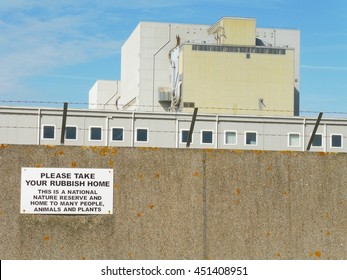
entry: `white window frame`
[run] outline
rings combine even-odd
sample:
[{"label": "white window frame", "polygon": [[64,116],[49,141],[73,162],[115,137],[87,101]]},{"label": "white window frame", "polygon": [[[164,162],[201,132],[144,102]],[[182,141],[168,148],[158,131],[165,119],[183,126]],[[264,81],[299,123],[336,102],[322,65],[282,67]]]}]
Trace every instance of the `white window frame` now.
[{"label": "white window frame", "polygon": [[[203,145],[213,145],[214,143],[214,131],[212,130],[211,130],[204,129],[200,130],[200,144]],[[204,143],[203,140],[203,133],[205,132],[211,132],[212,134],[212,142],[210,143]]]},{"label": "white window frame", "polygon": [[[112,139],[109,139],[113,142],[115,142],[120,143],[125,141],[124,132],[125,131],[124,127],[112,127],[111,129],[110,138]],[[113,129],[122,129],[122,138],[124,139],[120,140],[114,140],[113,137]]]},{"label": "white window frame", "polygon": [[[237,137],[238,139],[238,134],[236,130],[225,130],[224,133],[224,145],[236,146],[238,142],[237,139],[238,141]],[[234,132],[235,134],[235,143],[227,143],[226,140],[226,134],[229,132]]]},{"label": "white window frame", "polygon": [[[189,136],[189,131],[191,130],[187,129],[181,129],[179,133],[179,140],[180,144],[185,144],[188,142],[183,142],[182,139],[183,131],[187,131]],[[192,138],[190,144],[194,143],[193,142],[193,135],[192,133]]]},{"label": "white window frame", "polygon": [[320,135],[322,140],[321,142],[321,146],[315,146],[313,145],[314,141],[312,141],[312,143],[311,147],[318,148],[323,148],[324,146],[324,137],[323,133],[316,133],[315,136],[316,136]]},{"label": "white window frame", "polygon": [[[258,146],[259,141],[258,140],[258,132],[256,131],[245,131],[244,136],[244,145],[246,146],[250,146],[254,147]],[[255,133],[256,135],[256,144],[247,144],[247,133]]]},{"label": "white window frame", "polygon": [[71,127],[77,128],[76,129],[76,138],[74,139],[67,139],[66,136],[66,129],[65,132],[64,139],[68,141],[77,141],[78,139],[78,126],[76,125],[67,125],[66,128]]},{"label": "white window frame", "polygon": [[[103,127],[101,126],[89,126],[89,141],[98,142],[102,142],[103,140]],[[92,137],[91,132],[92,128],[100,128],[101,130],[101,139],[91,139],[91,135]]]},{"label": "white window frame", "polygon": [[[343,146],[344,143],[343,142],[343,134],[337,133],[331,133],[330,136],[330,148],[335,149],[339,149],[343,148],[344,144]],[[340,147],[336,147],[332,146],[332,136],[340,136],[341,138],[341,145]]]},{"label": "white window frame", "polygon": [[[149,128],[139,127],[136,128],[135,138],[135,142],[138,143],[149,143]],[[147,132],[147,140],[145,141],[139,141],[138,138],[138,130],[146,130]]]},{"label": "white window frame", "polygon": [[[300,133],[296,132],[290,132],[288,133],[287,142],[287,146],[293,148],[300,148],[301,146],[301,137]],[[291,145],[290,142],[290,136],[292,135],[298,135],[299,137],[298,141],[298,145]]]},{"label": "white window frame", "polygon": [[[41,139],[47,141],[52,141],[56,140],[56,136],[57,132],[56,129],[56,125],[52,124],[46,124],[42,125],[42,130]],[[45,138],[44,135],[44,128],[47,127],[54,127],[54,137],[52,138]]]}]

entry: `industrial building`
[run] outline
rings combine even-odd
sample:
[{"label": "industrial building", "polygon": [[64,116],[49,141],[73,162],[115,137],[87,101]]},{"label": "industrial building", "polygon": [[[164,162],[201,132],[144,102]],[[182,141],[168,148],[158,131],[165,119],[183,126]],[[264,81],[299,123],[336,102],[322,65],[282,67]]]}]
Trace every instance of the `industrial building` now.
[{"label": "industrial building", "polygon": [[[0,144],[17,144],[101,146],[152,147],[181,148],[186,147],[192,121],[193,108],[199,108],[190,144],[191,148],[275,150],[305,151],[311,138],[316,119],[298,116],[300,84],[299,74],[300,58],[300,34],[298,30],[264,28],[257,28],[255,19],[223,17],[211,26],[203,25],[140,22],[122,48],[121,81],[97,81],[89,92],[89,109],[69,109],[63,123],[63,109],[38,108],[0,107]],[[347,136],[347,119],[322,119],[313,140],[311,150],[325,152],[347,152],[344,141]]]},{"label": "industrial building", "polygon": [[140,22],[121,48],[121,81],[97,81],[89,93],[89,109],[112,109],[136,111],[167,112],[191,112],[193,107],[199,107],[200,113],[227,114],[274,115],[291,116],[299,114],[300,70],[300,31],[291,29],[257,28],[255,19],[223,17],[212,25],[181,24],[150,22]]}]

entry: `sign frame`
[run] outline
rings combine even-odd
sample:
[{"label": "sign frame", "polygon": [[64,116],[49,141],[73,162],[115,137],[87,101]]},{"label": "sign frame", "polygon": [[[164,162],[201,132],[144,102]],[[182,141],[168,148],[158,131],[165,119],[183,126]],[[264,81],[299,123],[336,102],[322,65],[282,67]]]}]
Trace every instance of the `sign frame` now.
[{"label": "sign frame", "polygon": [[42,168],[22,167],[21,172],[21,187],[20,214],[49,214],[72,215],[109,214],[113,214],[113,169],[95,168]]}]

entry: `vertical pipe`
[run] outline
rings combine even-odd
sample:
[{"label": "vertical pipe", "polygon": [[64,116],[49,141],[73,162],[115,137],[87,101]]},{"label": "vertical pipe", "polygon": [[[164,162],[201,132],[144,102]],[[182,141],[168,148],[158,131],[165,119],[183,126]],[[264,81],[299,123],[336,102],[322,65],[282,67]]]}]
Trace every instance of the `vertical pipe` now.
[{"label": "vertical pipe", "polygon": [[131,147],[134,147],[134,131],[135,123],[134,125],[135,119],[135,112],[132,112],[132,117],[131,132]]},{"label": "vertical pipe", "polygon": [[38,108],[38,114],[37,129],[37,145],[40,145],[41,143],[41,108]]},{"label": "vertical pipe", "polygon": [[304,118],[303,121],[303,129],[302,134],[303,132],[302,136],[303,134],[302,141],[302,151],[305,151],[305,139],[306,135],[305,137],[306,129],[306,118]]},{"label": "vertical pipe", "polygon": [[324,152],[327,152],[327,144],[328,140],[327,129],[327,124],[324,124],[324,130],[323,134],[324,133],[323,137],[324,141],[323,139],[324,143]]},{"label": "vertical pipe", "polygon": [[106,124],[105,139],[106,137],[105,142],[105,144],[108,148],[109,144],[109,134],[110,136],[109,129],[109,119],[110,119],[107,115],[106,117]]},{"label": "vertical pipe", "polygon": [[153,67],[152,80],[153,78],[152,85],[152,91],[153,89],[152,96],[152,111],[154,111],[154,107],[155,93],[155,68],[156,56],[164,47],[170,43],[171,39],[171,24],[169,24],[168,37],[168,39],[166,43],[160,48],[157,51],[153,56]]},{"label": "vertical pipe", "polygon": [[178,148],[179,146],[179,123],[177,113],[176,115],[176,121],[175,130],[176,128],[175,133],[175,148]]},{"label": "vertical pipe", "polygon": [[218,149],[219,147],[219,115],[216,115],[216,143],[215,148]]}]

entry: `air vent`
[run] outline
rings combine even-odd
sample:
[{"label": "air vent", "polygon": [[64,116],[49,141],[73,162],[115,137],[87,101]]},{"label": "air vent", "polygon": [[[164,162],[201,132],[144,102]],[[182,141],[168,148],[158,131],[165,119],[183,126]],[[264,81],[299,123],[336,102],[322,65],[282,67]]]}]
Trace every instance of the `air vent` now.
[{"label": "air vent", "polygon": [[166,87],[161,87],[159,88],[158,97],[158,101],[161,102],[171,102],[171,100],[172,92],[170,88]]},{"label": "air vent", "polygon": [[194,108],[195,107],[195,103],[193,102],[184,102],[183,104],[184,108]]}]

